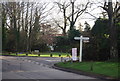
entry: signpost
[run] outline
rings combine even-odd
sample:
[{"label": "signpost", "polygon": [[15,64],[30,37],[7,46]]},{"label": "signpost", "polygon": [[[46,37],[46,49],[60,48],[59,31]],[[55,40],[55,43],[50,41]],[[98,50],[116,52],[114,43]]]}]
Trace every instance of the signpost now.
[{"label": "signpost", "polygon": [[84,41],[88,41],[89,39],[89,37],[85,37],[81,36],[79,37],[74,37],[75,40],[80,40],[80,51],[79,62],[82,62],[82,42]]}]

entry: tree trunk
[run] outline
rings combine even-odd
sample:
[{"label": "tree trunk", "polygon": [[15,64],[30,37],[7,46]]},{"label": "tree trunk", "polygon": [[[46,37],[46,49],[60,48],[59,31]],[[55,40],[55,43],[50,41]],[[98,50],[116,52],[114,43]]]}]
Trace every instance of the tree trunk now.
[{"label": "tree trunk", "polygon": [[5,50],[6,46],[6,31],[5,27],[6,19],[6,15],[4,7],[4,4],[2,4],[2,50]]},{"label": "tree trunk", "polygon": [[70,23],[70,30],[74,29],[74,2],[71,2],[72,6],[72,21]]},{"label": "tree trunk", "polygon": [[116,29],[114,20],[113,15],[113,9],[112,2],[109,2],[108,5],[108,12],[109,20],[110,34],[110,45],[111,43],[110,48],[110,56],[111,58],[115,58],[118,57],[117,43],[117,37],[116,39],[117,35],[116,37],[117,33],[116,35]]},{"label": "tree trunk", "polygon": [[64,23],[63,34],[65,37],[66,33],[66,28],[67,24],[66,13],[66,9],[64,7],[64,14],[63,12],[64,18]]},{"label": "tree trunk", "polygon": [[33,3],[31,9],[31,13],[30,18],[31,16],[30,20],[30,24],[29,35],[29,42],[28,40],[29,44],[29,52],[31,52],[31,37],[32,33],[31,35],[32,31],[32,18],[33,12],[32,14],[33,8]]}]

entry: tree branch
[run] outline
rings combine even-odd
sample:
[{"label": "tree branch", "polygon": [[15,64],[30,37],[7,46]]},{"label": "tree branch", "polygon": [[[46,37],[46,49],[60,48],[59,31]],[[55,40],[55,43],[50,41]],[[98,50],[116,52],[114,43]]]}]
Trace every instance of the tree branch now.
[{"label": "tree branch", "polygon": [[89,2],[85,5],[85,8],[81,10],[79,9],[81,11],[78,11],[74,22],[75,23],[80,15],[82,15],[83,12],[87,9]]}]

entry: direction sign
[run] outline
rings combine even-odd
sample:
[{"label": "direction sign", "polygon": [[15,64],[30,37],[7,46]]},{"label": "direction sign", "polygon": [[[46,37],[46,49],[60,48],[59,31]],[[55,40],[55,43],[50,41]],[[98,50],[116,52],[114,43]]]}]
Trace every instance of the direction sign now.
[{"label": "direction sign", "polygon": [[82,36],[78,37],[74,37],[75,40],[80,40],[80,53],[79,60],[81,63],[82,59],[82,42],[84,41],[88,41],[89,39],[89,37],[85,37]]},{"label": "direction sign", "polygon": [[85,40],[89,40],[89,37],[74,37],[75,40],[82,40],[80,39]]}]

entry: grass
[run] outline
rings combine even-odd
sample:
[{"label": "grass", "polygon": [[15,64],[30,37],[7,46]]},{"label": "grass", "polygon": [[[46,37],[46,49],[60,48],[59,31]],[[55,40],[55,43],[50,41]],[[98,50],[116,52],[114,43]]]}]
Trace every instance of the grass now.
[{"label": "grass", "polygon": [[69,55],[70,57],[70,54],[68,53],[60,53],[52,52],[50,53],[40,53],[40,56],[37,54],[30,54],[26,55],[25,53],[19,53],[16,55],[15,53],[7,54],[3,54],[1,55],[5,55],[18,56],[32,56],[43,57],[50,57],[51,53],[52,55],[52,57],[59,57],[59,54],[62,55],[60,57],[67,57]]},{"label": "grass", "polygon": [[[76,62],[73,63],[69,62],[65,62],[67,63],[59,62],[61,63],[57,63],[57,65],[65,68],[69,68],[77,70],[81,70],[87,72],[98,74],[109,76],[115,78],[116,78],[120,77],[120,75],[118,75],[118,70],[120,69],[120,65],[118,68],[118,62],[80,62],[82,63]],[[91,70],[91,65],[93,68],[93,70]]]}]

